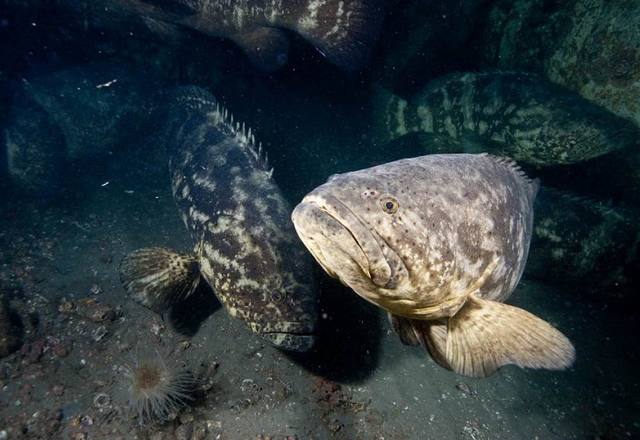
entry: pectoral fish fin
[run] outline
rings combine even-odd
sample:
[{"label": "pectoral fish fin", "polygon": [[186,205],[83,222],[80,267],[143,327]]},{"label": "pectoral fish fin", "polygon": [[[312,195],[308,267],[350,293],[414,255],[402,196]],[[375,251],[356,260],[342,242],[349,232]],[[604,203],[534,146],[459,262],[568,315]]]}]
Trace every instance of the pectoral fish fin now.
[{"label": "pectoral fish fin", "polygon": [[332,63],[347,71],[355,71],[363,67],[367,60],[377,39],[385,13],[384,0],[323,0],[310,2],[307,8],[294,24],[287,26],[307,40],[325,57]]},{"label": "pectoral fish fin", "polygon": [[197,287],[200,277],[199,264],[194,256],[178,253],[169,249],[154,247],[136,250],[123,258],[119,270],[121,283],[127,293],[134,301],[159,313],[167,309],[171,304],[184,299],[193,293]]},{"label": "pectoral fish fin", "polygon": [[559,331],[543,320],[519,308],[494,301],[481,299],[471,295],[461,310],[448,320],[444,356],[451,369],[458,373],[470,376],[483,377],[489,376],[502,366],[512,364],[522,367],[558,370],[570,367],[575,359],[575,349],[569,340]]},{"label": "pectoral fish fin", "polygon": [[261,27],[251,31],[233,35],[231,38],[237,45],[241,47],[253,65],[262,70],[268,72],[274,71],[285,65],[288,59],[289,43],[289,39],[283,30],[275,28],[265,27]]},{"label": "pectoral fish fin", "polygon": [[404,344],[413,346],[420,345],[429,352],[433,359],[441,366],[448,369],[452,369],[445,357],[447,329],[446,321],[442,320],[434,321],[418,320],[402,317],[389,313],[388,318],[394,330],[398,335]]},{"label": "pectoral fish fin", "polygon": [[446,357],[447,325],[445,320],[432,321],[416,320],[410,320],[418,339],[423,348],[428,351],[432,358],[442,367],[450,370],[452,369]]},{"label": "pectoral fish fin", "polygon": [[398,335],[403,343],[407,345],[415,346],[420,344],[418,337],[413,327],[410,319],[401,317],[390,313],[388,313],[388,318],[394,330]]}]

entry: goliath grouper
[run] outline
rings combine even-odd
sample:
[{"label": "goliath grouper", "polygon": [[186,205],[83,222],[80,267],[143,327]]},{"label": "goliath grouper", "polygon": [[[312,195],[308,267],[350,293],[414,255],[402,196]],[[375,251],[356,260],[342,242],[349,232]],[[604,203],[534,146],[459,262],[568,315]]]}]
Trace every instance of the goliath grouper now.
[{"label": "goliath grouper", "polygon": [[295,351],[306,351],[313,345],[316,320],[317,292],[312,272],[312,261],[297,238],[289,217],[291,210],[274,181],[251,132],[238,124],[206,91],[193,87],[184,87],[170,93],[166,120],[166,139],[173,194],[194,243],[194,255],[186,255],[162,248],[146,248],[134,252],[123,259],[120,270],[123,286],[134,300],[158,312],[195,291],[200,276],[207,282],[230,314],[245,321],[252,331],[264,337],[278,347]]},{"label": "goliath grouper", "polygon": [[[577,93],[532,74],[512,72],[450,74],[429,83],[426,87],[407,101],[382,90],[374,98],[374,117],[377,122],[377,138],[383,142],[411,133],[421,132],[447,136],[463,141],[465,151],[449,151],[446,153],[474,153],[487,152],[498,155],[505,155],[523,163],[543,166],[574,163],[588,160],[625,147],[636,146],[640,133],[634,124],[581,97]],[[483,142],[486,148],[472,149]]]},{"label": "goliath grouper", "polygon": [[388,311],[394,328],[405,343],[415,345],[421,343],[440,365],[465,375],[485,377],[507,363],[532,368],[563,369],[574,363],[575,351],[569,340],[548,323],[521,309],[502,303],[516,287],[524,269],[532,231],[533,203],[538,187],[537,181],[531,181],[510,160],[487,155],[431,155],[398,161],[359,171],[334,176],[306,196],[293,212],[292,218],[299,236],[322,267],[365,299]]},{"label": "goliath grouper", "polygon": [[228,38],[240,46],[254,64],[265,70],[275,70],[287,62],[289,42],[288,32],[297,33],[310,43],[332,63],[345,70],[351,71],[359,69],[366,61],[378,36],[384,16],[384,0],[152,0],[107,0],[109,6],[130,11],[144,19],[150,28],[158,33],[172,35],[180,28],[188,28],[211,36]]}]

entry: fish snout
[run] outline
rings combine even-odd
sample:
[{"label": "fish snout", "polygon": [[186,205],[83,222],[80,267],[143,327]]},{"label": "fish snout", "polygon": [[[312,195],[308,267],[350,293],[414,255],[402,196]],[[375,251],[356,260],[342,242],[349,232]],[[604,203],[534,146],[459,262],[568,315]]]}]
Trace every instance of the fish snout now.
[{"label": "fish snout", "polygon": [[307,352],[312,348],[315,342],[315,335],[305,335],[286,333],[263,333],[261,336],[275,346],[283,350],[297,352]]},{"label": "fish snout", "polygon": [[331,277],[340,278],[339,271],[351,262],[355,262],[363,272],[367,270],[367,261],[364,254],[348,231],[335,219],[314,203],[303,202],[296,207],[292,214],[292,220],[297,233],[303,243],[316,260]]},{"label": "fish snout", "polygon": [[392,279],[392,270],[384,254],[382,246],[373,230],[350,209],[336,197],[309,195],[295,209],[292,215],[292,219],[297,232],[305,245],[328,273],[333,276],[343,270],[344,256],[348,256],[375,285],[385,287]]},{"label": "fish snout", "polygon": [[306,321],[284,322],[269,323],[261,326],[257,333],[262,337],[278,348],[289,351],[302,352],[309,351],[313,346],[315,342],[315,322],[310,319]]}]

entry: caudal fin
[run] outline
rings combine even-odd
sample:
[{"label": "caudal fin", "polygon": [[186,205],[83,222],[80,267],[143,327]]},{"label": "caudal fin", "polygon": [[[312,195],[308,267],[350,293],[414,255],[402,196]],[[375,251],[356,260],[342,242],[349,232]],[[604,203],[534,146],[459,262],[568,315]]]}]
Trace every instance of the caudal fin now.
[{"label": "caudal fin", "polygon": [[445,324],[426,321],[410,320],[420,342],[440,365],[463,375],[478,377],[489,376],[502,366],[510,364],[525,368],[559,370],[569,368],[575,360],[575,349],[569,340],[559,331],[545,321],[522,309],[512,306],[471,296],[460,311]]},{"label": "caudal fin", "polygon": [[169,249],[154,247],[136,250],[123,258],[119,268],[121,282],[128,295],[135,301],[159,313],[168,308],[171,304],[186,298],[194,292],[200,279],[199,265],[195,257],[189,255],[177,253]]},{"label": "caudal fin", "polygon": [[347,71],[354,71],[362,68],[368,59],[379,34],[385,13],[385,0],[309,0],[300,14],[296,22],[287,25],[296,31],[317,48],[330,62]]}]

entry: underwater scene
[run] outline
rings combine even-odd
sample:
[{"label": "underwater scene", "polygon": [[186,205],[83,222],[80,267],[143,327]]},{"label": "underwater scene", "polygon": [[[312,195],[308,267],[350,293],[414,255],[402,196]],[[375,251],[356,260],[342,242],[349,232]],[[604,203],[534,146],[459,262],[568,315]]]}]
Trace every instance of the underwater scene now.
[{"label": "underwater scene", "polygon": [[0,0],[0,440],[45,439],[84,440],[255,440],[566,439],[611,440],[640,438],[640,101],[640,0]]}]

